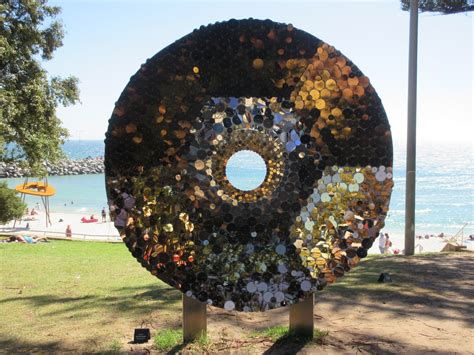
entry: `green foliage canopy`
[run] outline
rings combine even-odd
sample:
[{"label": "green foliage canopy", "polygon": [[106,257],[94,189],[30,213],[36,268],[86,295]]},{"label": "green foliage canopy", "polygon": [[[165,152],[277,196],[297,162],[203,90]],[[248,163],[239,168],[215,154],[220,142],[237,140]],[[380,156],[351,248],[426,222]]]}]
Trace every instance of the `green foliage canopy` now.
[{"label": "green foliage canopy", "polygon": [[55,17],[61,12],[59,7],[47,5],[47,0],[2,0],[0,4],[0,160],[7,160],[5,145],[14,142],[18,148],[9,159],[23,159],[35,175],[45,175],[43,163],[48,161],[53,163],[62,157],[61,146],[68,134],[56,114],[56,108],[60,105],[66,106],[79,102],[78,78],[71,76],[64,78],[56,77],[48,78],[46,70],[42,68],[41,62],[52,58],[55,50],[61,46],[64,34],[62,25]]},{"label": "green foliage canopy", "polygon": [[[474,0],[419,0],[419,4],[418,6],[420,12],[437,12],[443,14],[451,14],[463,12],[474,11]],[[401,0],[401,4],[402,10],[407,11],[410,9],[410,0]]]},{"label": "green foliage canopy", "polygon": [[22,217],[24,213],[27,206],[22,201],[14,190],[7,188],[6,182],[0,182],[0,224],[4,224],[14,219],[18,219]]}]

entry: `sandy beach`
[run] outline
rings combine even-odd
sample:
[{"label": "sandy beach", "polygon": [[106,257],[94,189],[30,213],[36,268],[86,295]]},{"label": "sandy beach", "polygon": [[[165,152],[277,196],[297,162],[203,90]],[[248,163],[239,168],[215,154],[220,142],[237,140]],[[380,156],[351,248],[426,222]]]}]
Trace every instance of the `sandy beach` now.
[{"label": "sandy beach", "polygon": [[[446,238],[442,238],[435,236],[430,236],[427,240],[423,234],[422,239],[416,238],[415,241],[415,254],[430,252],[440,252],[446,245]],[[393,243],[392,249],[392,254],[395,249],[403,250],[404,246],[404,235],[400,233],[394,233],[396,234],[389,233],[391,242]],[[465,245],[468,250],[474,250],[472,241],[467,241],[468,236],[464,236],[463,245]],[[376,240],[373,247],[369,250],[369,254],[380,254],[378,246],[378,241]],[[461,243],[461,237],[456,239],[459,244]],[[453,236],[449,236],[448,239]]]},{"label": "sandy beach", "polygon": [[[117,231],[113,224],[108,217],[105,223],[100,222],[101,216],[95,215],[99,222],[87,223],[82,223],[80,218],[84,217],[89,218],[89,215],[74,213],[54,212],[50,213],[52,225],[46,228],[46,220],[44,211],[40,210],[36,216],[32,219],[28,218],[16,223],[15,228],[13,221],[5,225],[0,225],[0,233],[7,234],[34,235],[46,236],[54,238],[65,238],[65,231],[68,224],[72,227],[72,240],[82,240],[112,242],[120,242],[121,240]],[[436,252],[441,251],[446,245],[445,241],[441,238],[435,236],[427,239],[424,238],[415,240],[415,253]],[[401,233],[389,233],[392,246],[390,253],[397,249],[402,251],[404,247],[404,235]],[[369,251],[369,254],[380,254],[379,245],[377,240]],[[466,240],[468,236],[464,236],[464,243],[468,250],[474,250],[474,243]],[[28,222],[30,229],[25,229]],[[460,238],[457,242],[461,242]]]},{"label": "sandy beach", "polygon": [[[15,228],[13,221],[5,225],[0,225],[0,233],[5,233],[27,235],[43,235],[54,238],[65,238],[65,232],[67,225],[71,226],[73,240],[88,240],[114,242],[121,240],[117,231],[110,219],[107,216],[107,222],[102,224],[100,216],[96,215],[100,222],[86,223],[82,223],[80,218],[84,217],[89,218],[89,215],[69,213],[64,213],[54,212],[50,213],[52,225],[46,227],[46,219],[44,211],[40,210],[36,216],[32,219],[31,217],[16,222]],[[29,223],[29,229],[25,227]]]}]

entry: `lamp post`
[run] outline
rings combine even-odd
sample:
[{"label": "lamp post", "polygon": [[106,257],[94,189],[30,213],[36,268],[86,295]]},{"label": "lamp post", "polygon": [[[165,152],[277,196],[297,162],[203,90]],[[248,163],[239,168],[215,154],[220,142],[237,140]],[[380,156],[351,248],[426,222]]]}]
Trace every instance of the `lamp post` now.
[{"label": "lamp post", "polygon": [[410,0],[410,20],[409,55],[408,99],[407,132],[407,148],[406,171],[406,193],[405,216],[405,255],[413,255],[415,243],[415,202],[416,180],[416,114],[417,92],[417,51],[418,29],[418,0]]}]

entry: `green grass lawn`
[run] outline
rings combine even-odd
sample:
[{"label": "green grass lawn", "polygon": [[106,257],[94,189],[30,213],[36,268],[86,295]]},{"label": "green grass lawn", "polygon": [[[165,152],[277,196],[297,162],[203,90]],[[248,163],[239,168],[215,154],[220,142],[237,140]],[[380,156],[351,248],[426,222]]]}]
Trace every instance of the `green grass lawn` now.
[{"label": "green grass lawn", "polygon": [[[161,282],[138,264],[123,244],[63,241],[52,241],[35,245],[13,243],[0,245],[0,349],[14,351],[72,351],[109,352],[130,350],[126,344],[133,339],[133,329],[142,325],[151,328],[154,349],[163,350],[175,343],[180,336],[181,318],[181,293]],[[352,307],[348,299],[357,300],[370,297],[379,303],[384,300],[403,299],[409,304],[418,302],[444,294],[453,293],[453,299],[464,293],[462,288],[457,289],[435,282],[447,270],[457,275],[457,268],[438,267],[439,262],[454,259],[448,254],[431,254],[411,258],[371,256],[366,259],[353,271],[318,295],[317,301],[332,304],[340,310]],[[286,339],[287,328],[280,326],[265,329],[269,326],[262,323],[260,331],[257,326],[241,334],[242,338]],[[395,280],[392,284],[377,283],[378,274],[389,270]],[[213,339],[205,339],[200,351],[206,350]],[[391,312],[390,306],[384,305],[384,312]],[[455,279],[448,275],[448,279]],[[327,334],[323,332],[321,338]]]},{"label": "green grass lawn", "polygon": [[[160,317],[165,321],[173,322],[173,315],[181,308],[181,294],[153,277],[135,261],[124,245],[86,242],[54,241],[35,245],[21,244],[0,244],[0,306],[1,310],[0,325],[0,348],[16,346],[23,349],[33,348],[46,349],[63,349],[69,345],[71,350],[79,348],[90,350],[115,350],[127,332],[131,341],[133,328],[155,317]],[[178,325],[180,320],[175,318]]]},{"label": "green grass lawn", "polygon": [[[63,241],[52,241],[35,245],[23,244],[0,244],[0,305],[2,312],[0,319],[0,348],[20,349],[59,350],[118,351],[123,344],[132,339],[133,328],[143,325],[149,327],[158,324],[173,331],[181,327],[181,294],[151,275],[135,261],[123,244]],[[166,331],[155,339],[155,348],[163,350],[163,346],[157,344],[168,339]],[[264,330],[262,337],[268,337]]]}]

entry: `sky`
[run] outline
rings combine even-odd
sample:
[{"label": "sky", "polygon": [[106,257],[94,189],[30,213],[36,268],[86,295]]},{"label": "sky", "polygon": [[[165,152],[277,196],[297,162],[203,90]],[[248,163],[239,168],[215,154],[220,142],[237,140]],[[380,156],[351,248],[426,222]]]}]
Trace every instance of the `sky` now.
[{"label": "sky", "polygon": [[[371,81],[383,103],[390,122],[395,143],[406,141],[408,69],[409,13],[401,11],[399,1],[316,1],[228,1],[90,0],[50,0],[49,3],[63,8],[60,17],[66,31],[63,47],[59,48],[53,60],[43,63],[50,75],[76,76],[80,79],[81,103],[71,107],[58,109],[58,115],[71,133],[71,139],[103,139],[114,104],[131,77],[146,60],[176,40],[202,25],[230,19],[256,18],[291,23],[297,28],[308,32],[335,47],[354,62]],[[417,137],[419,141],[472,141],[474,129],[473,106],[473,14],[442,15],[426,13],[419,16]]]}]

